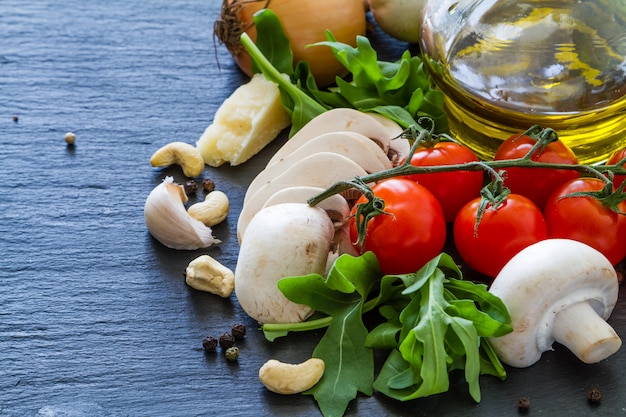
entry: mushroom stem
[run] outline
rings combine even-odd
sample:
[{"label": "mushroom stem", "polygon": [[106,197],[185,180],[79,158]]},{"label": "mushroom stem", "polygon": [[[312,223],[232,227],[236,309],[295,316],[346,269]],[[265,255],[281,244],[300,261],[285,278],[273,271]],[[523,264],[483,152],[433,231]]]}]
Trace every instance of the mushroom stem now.
[{"label": "mushroom stem", "polygon": [[618,351],[621,346],[621,340],[612,327],[598,315],[589,302],[583,301],[571,305],[557,313],[554,319],[554,324],[552,328],[552,335],[557,342],[567,347],[582,361],[589,364],[598,362]]}]

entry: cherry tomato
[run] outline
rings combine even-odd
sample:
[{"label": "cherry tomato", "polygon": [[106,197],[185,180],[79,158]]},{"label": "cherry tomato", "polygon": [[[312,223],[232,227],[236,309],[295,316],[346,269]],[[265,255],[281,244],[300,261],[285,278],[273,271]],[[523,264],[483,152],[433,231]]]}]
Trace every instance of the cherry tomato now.
[{"label": "cherry tomato", "polygon": [[530,245],[547,238],[547,229],[545,221],[540,209],[529,199],[517,194],[510,194],[505,201],[495,209],[488,204],[475,233],[475,225],[479,206],[480,198],[476,198],[468,203],[459,211],[453,226],[454,243],[461,257],[472,269],[490,277],[494,278],[509,260],[521,250]]},{"label": "cherry tomato", "polygon": [[[607,162],[608,165],[614,165],[618,163],[626,157],[626,148],[624,148],[611,155],[611,156]],[[626,178],[626,175],[615,175],[613,180],[614,188],[618,188]]]},{"label": "cherry tomato", "polygon": [[[421,184],[433,193],[440,203],[443,209],[446,222],[452,222],[460,209],[465,203],[478,196],[483,185],[484,176],[482,171],[452,171],[436,173],[410,175],[405,177]],[[478,161],[477,156],[468,148],[454,142],[439,142],[432,147],[421,147],[416,150],[411,159],[411,165],[418,166],[449,165]]]},{"label": "cherry tomato", "polygon": [[[424,187],[410,180],[398,178],[391,178],[380,182],[372,187],[374,194],[384,200],[385,204],[384,211],[389,214],[380,214],[372,218],[367,224],[365,241],[363,247],[363,252],[372,251],[377,257],[381,270],[385,274],[398,274],[415,272],[431,259],[440,254],[443,249],[446,238],[446,225],[441,206],[433,194]],[[350,226],[350,235],[353,242],[357,241],[358,235],[356,225],[356,205],[367,201],[366,197],[360,197],[354,206]]]},{"label": "cherry tomato", "polygon": [[[542,210],[546,202],[556,188],[568,181],[580,177],[575,170],[561,170],[545,168],[533,168],[513,167],[506,169],[506,176],[503,184],[510,189],[511,193],[524,195],[530,199]],[[494,156],[494,160],[506,160],[520,158],[526,155],[535,144],[537,140],[522,134],[518,134],[510,137],[501,144]],[[544,148],[537,151],[531,158],[534,161],[567,164],[578,164],[577,158],[570,148],[560,141],[555,141],[550,143]]]},{"label": "cherry tomato", "polygon": [[[602,180],[595,178],[580,178],[569,182],[557,189],[550,198],[544,210],[548,231],[548,236],[552,238],[567,238],[582,242],[596,249],[605,255],[614,266],[626,256],[626,215],[616,213],[593,197],[582,196],[564,197],[572,193],[602,190],[605,184]],[[626,202],[621,202],[618,207],[622,212],[626,212]]]}]

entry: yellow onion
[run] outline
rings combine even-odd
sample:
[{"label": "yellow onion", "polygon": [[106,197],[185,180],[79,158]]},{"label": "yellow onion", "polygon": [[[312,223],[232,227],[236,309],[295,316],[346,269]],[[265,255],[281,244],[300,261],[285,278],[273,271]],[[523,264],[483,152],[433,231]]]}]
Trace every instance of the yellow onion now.
[{"label": "yellow onion", "polygon": [[294,57],[294,64],[300,61],[306,61],[309,65],[313,76],[320,87],[333,84],[336,76],[344,76],[348,72],[333,55],[331,49],[323,46],[306,48],[307,45],[326,40],[326,30],[330,31],[337,41],[354,46],[358,35],[366,35],[366,14],[362,0],[223,0],[221,14],[214,26],[215,35],[227,48],[242,71],[251,77],[251,58],[240,42],[240,35],[245,31],[252,40],[256,40],[256,30],[253,20],[254,14],[264,8],[272,10],[280,19],[285,33],[290,42]]}]

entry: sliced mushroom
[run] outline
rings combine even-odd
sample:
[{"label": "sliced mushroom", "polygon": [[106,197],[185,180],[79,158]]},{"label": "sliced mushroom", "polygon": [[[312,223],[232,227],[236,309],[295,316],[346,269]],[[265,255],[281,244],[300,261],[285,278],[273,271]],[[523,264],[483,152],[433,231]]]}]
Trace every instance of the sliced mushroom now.
[{"label": "sliced mushroom", "polygon": [[512,320],[513,332],[501,337],[491,338],[490,342],[503,362],[515,367],[528,367],[539,360],[543,352],[551,350],[554,341],[564,345],[585,363],[596,363],[615,353],[621,347],[621,340],[612,327],[605,321],[610,315],[617,301],[618,293],[618,279],[614,268],[604,255],[587,245],[573,240],[561,239],[548,239],[529,246],[520,252],[509,261],[494,280],[489,291],[502,299],[509,310]]},{"label": "sliced mushroom", "polygon": [[[283,156],[268,163],[267,168],[275,165],[289,159],[301,159],[310,154],[323,151],[339,153],[349,157],[362,166],[369,172],[376,172],[381,164],[384,169],[391,166],[390,161],[384,151],[373,141],[361,133],[346,131],[336,131],[322,134],[305,142],[288,155]],[[372,164],[372,168],[367,167]]]},{"label": "sliced mushroom", "polygon": [[327,133],[341,131],[350,131],[360,133],[377,142],[387,155],[392,137],[389,133],[388,129],[375,119],[368,114],[354,109],[346,108],[334,108],[323,113],[311,120],[304,126],[280,148],[267,164],[270,165],[277,160],[294,151],[304,143],[322,134]]},{"label": "sliced mushroom", "polygon": [[378,113],[371,112],[366,114],[373,118],[386,128],[390,137],[393,138],[399,137],[403,133],[404,129],[394,121]]},{"label": "sliced mushroom", "polygon": [[[331,219],[335,228],[335,232],[331,246],[331,250],[328,256],[326,274],[334,262],[340,255],[347,253],[353,256],[358,256],[359,254],[352,243],[350,237],[350,224],[348,221],[350,214],[350,206],[344,197],[339,194],[335,194],[319,203],[317,206],[325,211]],[[324,191],[324,189],[319,187],[302,186],[290,187],[280,190],[270,197],[263,208],[273,205],[287,203],[306,203],[308,199]]]},{"label": "sliced mushroom", "polygon": [[306,157],[286,170],[271,181],[263,185],[251,196],[243,207],[240,214],[237,227],[238,238],[241,244],[247,226],[253,217],[265,204],[268,199],[279,190],[295,186],[312,186],[326,188],[339,180],[349,180],[357,176],[367,175],[365,171],[358,164],[346,157],[338,154],[327,152],[321,152]]},{"label": "sliced mushroom", "polygon": [[[308,186],[297,186],[281,189],[268,198],[263,208],[273,205],[288,203],[301,203],[306,204],[310,198],[324,191],[325,188]],[[350,206],[344,197],[339,194],[335,194],[319,203],[317,207],[321,208],[326,211],[333,222],[336,229],[341,228],[346,222],[350,214]]]},{"label": "sliced mushroom", "polygon": [[321,152],[330,152],[342,155],[352,160],[364,169],[368,173],[378,172],[392,167],[391,162],[383,151],[372,141],[360,134],[352,132],[331,132],[319,136],[305,143],[293,152],[277,160],[268,166],[256,176],[249,186],[244,199],[244,205],[249,199],[260,187],[269,182],[295,164],[308,156]]},{"label": "sliced mushroom", "polygon": [[393,162],[391,163],[395,166],[406,159],[410,152],[411,144],[408,139],[403,137],[399,137],[392,140],[390,144],[390,148],[388,152],[388,158]]}]

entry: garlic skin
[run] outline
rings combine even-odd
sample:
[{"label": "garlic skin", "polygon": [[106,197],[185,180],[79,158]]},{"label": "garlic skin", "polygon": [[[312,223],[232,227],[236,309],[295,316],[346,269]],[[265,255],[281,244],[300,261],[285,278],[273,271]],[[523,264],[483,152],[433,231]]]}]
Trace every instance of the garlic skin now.
[{"label": "garlic skin", "polygon": [[201,222],[191,217],[188,213],[184,205],[188,199],[181,185],[174,183],[173,177],[168,176],[158,186],[153,189],[147,198],[144,207],[144,217],[147,228],[151,235],[161,243],[170,248],[180,250],[193,250],[208,247],[221,241],[213,237],[212,230]]}]

